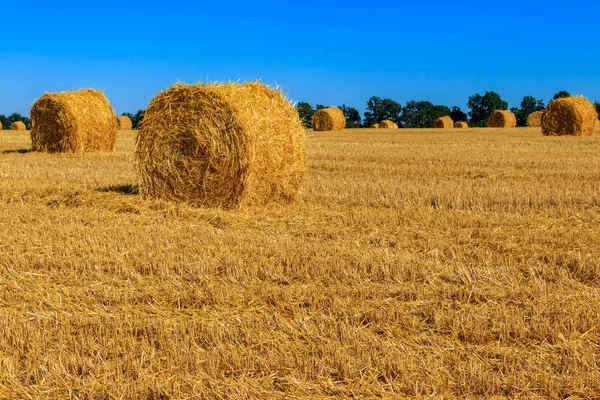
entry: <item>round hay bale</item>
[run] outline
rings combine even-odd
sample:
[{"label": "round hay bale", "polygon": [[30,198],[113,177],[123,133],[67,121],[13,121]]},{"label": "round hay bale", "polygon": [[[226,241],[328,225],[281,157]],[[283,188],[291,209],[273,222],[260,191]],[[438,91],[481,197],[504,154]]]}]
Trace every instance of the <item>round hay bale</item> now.
[{"label": "round hay bale", "polygon": [[464,129],[469,127],[467,122],[461,121],[454,123],[454,128],[457,128]]},{"label": "round hay bale", "polygon": [[380,125],[379,127],[379,124],[374,124],[370,126],[370,128],[377,129],[379,129]]},{"label": "round hay bale", "polygon": [[586,98],[577,96],[572,96],[551,101],[543,113],[541,121],[542,131],[544,135],[557,135],[592,136],[598,116],[595,108]]},{"label": "round hay bale", "polygon": [[516,116],[511,112],[507,110],[494,110],[490,115],[488,121],[488,127],[511,128],[516,127]]},{"label": "round hay bale", "polygon": [[379,123],[379,128],[384,129],[398,129],[398,125],[392,121],[388,120],[384,120]]},{"label": "round hay bale", "polygon": [[528,127],[540,127],[541,125],[541,119],[543,112],[541,111],[537,111],[532,113],[528,116],[527,123]]},{"label": "round hay bale", "polygon": [[113,150],[116,142],[117,123],[114,117],[114,111],[110,103],[101,91],[89,89],[44,95],[33,104],[31,111],[31,134],[32,146],[35,151],[48,152],[67,152],[80,153],[97,150]]},{"label": "round hay bale", "polygon": [[16,121],[11,124],[11,130],[23,131],[26,130],[26,125],[21,121]]},{"label": "round hay bale", "polygon": [[454,128],[454,122],[450,116],[442,116],[444,117],[437,118],[434,123],[434,128],[443,128],[445,129]]},{"label": "round hay bale", "polygon": [[120,130],[132,130],[132,122],[130,118],[128,116],[122,115],[123,116],[118,116],[116,117],[117,125],[117,129]]},{"label": "round hay bale", "polygon": [[335,107],[331,107],[322,109],[316,111],[313,115],[311,124],[314,131],[336,131],[343,130],[346,124],[346,120],[344,114],[339,108]]},{"label": "round hay bale", "polygon": [[296,110],[282,92],[268,87],[260,82],[209,84],[177,84],[158,94],[151,102],[145,113],[144,122],[137,138],[135,158],[140,178],[140,193],[147,197],[186,202],[198,206],[233,208],[243,206],[264,204],[272,200],[294,200],[305,178],[306,168],[305,130]]}]

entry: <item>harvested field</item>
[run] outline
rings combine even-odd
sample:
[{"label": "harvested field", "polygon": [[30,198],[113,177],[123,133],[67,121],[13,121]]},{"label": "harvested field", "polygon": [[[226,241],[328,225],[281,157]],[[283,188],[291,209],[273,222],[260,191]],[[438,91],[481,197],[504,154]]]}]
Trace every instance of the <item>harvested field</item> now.
[{"label": "harvested field", "polygon": [[0,342],[0,393],[2,398],[153,399],[182,398],[400,398],[404,397],[485,398],[600,398],[600,173],[599,138],[533,135],[525,129],[472,128],[467,130],[403,129],[399,131],[360,129],[337,132],[307,132],[308,178],[297,203],[228,211],[140,198],[135,189],[134,132],[120,132],[115,151],[79,154],[30,152],[31,143],[24,133],[5,131],[0,136],[0,315],[3,336]]}]

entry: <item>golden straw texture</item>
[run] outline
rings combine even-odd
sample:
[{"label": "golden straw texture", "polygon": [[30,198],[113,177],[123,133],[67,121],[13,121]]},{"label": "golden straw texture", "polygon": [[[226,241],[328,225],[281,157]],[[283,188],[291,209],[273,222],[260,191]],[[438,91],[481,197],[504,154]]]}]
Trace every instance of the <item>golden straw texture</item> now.
[{"label": "golden straw texture", "polygon": [[44,152],[69,152],[80,153],[97,150],[113,150],[115,145],[117,126],[112,106],[101,91],[90,89],[54,94],[47,94],[39,98],[33,105],[31,111],[31,134],[32,146],[34,150]]},{"label": "golden straw texture", "polygon": [[488,121],[488,127],[512,128],[516,127],[516,116],[511,112],[507,110],[494,110],[490,115]]},{"label": "golden straw texture", "polygon": [[312,120],[312,129],[315,131],[339,131],[345,128],[346,121],[345,117],[343,113],[339,108],[335,107],[331,107],[318,110],[313,114]]},{"label": "golden straw texture", "polygon": [[127,116],[123,115],[122,116],[118,116],[116,117],[117,125],[118,130],[132,130],[132,123],[131,119]]},{"label": "golden straw texture", "polygon": [[540,127],[541,125],[541,119],[543,112],[541,111],[537,111],[532,113],[528,116],[527,123],[528,127]]},{"label": "golden straw texture", "polygon": [[598,117],[595,107],[584,97],[572,96],[551,101],[543,113],[541,121],[542,131],[544,135],[557,135],[592,136]]},{"label": "golden straw texture", "polygon": [[305,132],[296,110],[282,92],[271,88],[259,82],[202,85],[177,84],[155,96],[146,111],[143,125],[138,135],[135,156],[140,179],[140,191],[143,195],[162,199],[182,201],[199,206],[233,208],[250,205],[260,205],[276,199],[293,200],[304,182],[306,169]]},{"label": "golden straw texture", "polygon": [[16,130],[20,131],[22,130],[26,130],[26,125],[21,121],[16,121],[11,124],[11,130]]},{"label": "golden straw texture", "polygon": [[469,127],[467,122],[461,121],[454,123],[454,128],[457,128],[464,129]]},{"label": "golden straw texture", "polygon": [[386,129],[398,129],[398,125],[392,121],[388,120],[384,120],[379,123],[379,128]]},{"label": "golden straw texture", "polygon": [[434,126],[436,128],[446,128],[444,129],[454,128],[454,122],[451,118],[450,116],[444,116],[439,118],[438,117],[435,121]]}]

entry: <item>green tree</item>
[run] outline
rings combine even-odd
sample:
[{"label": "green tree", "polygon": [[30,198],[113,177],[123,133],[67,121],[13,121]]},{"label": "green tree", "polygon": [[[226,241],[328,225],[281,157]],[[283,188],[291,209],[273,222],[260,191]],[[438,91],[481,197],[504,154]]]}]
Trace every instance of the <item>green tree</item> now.
[{"label": "green tree", "polygon": [[145,109],[141,109],[134,115],[129,117],[132,121],[132,128],[135,129],[140,129],[142,125],[145,112]]},{"label": "green tree", "polygon": [[487,126],[488,118],[492,111],[497,110],[508,110],[508,103],[502,100],[499,94],[492,91],[488,91],[482,96],[478,93],[472,96],[470,96],[467,105],[472,110],[468,113],[471,123],[476,126]]},{"label": "green tree", "polygon": [[451,117],[453,121],[458,122],[458,121],[462,121],[466,122],[468,118],[468,115],[461,110],[458,106],[453,106],[450,113],[450,117]]},{"label": "green tree", "polygon": [[599,116],[599,120],[600,118],[600,103],[598,102],[594,102],[594,105]]},{"label": "green tree", "polygon": [[514,107],[510,109],[515,114],[517,122],[517,126],[523,127],[527,125],[527,120],[530,114],[536,111],[543,111],[545,107],[543,100],[539,100],[532,96],[524,96],[519,108]]},{"label": "green tree", "polygon": [[322,109],[327,108],[327,107],[321,104],[317,104],[315,108],[315,110],[319,110]]},{"label": "green tree", "polygon": [[347,106],[343,104],[339,107],[345,115],[346,119],[346,128],[358,128],[362,126],[361,123],[362,122],[359,111],[355,108]]},{"label": "green tree", "polygon": [[11,124],[14,122],[21,121],[26,125],[27,129],[30,129],[31,125],[30,123],[30,119],[28,117],[20,115],[19,113],[12,113],[12,114],[8,116],[0,115],[0,122],[2,125],[3,129],[11,130]]},{"label": "green tree", "polygon": [[411,100],[406,103],[402,110],[402,114],[400,119],[404,127],[411,128],[422,128],[433,127],[436,119],[443,116],[450,115],[451,111],[447,106],[441,105],[434,105],[428,101],[413,101]]},{"label": "green tree", "polygon": [[571,97],[571,94],[568,92],[564,90],[562,90],[558,92],[553,96],[552,100],[555,100],[561,98]]},{"label": "green tree", "polygon": [[310,128],[311,126],[311,120],[313,115],[315,111],[311,105],[309,103],[305,102],[299,102],[296,106],[300,118],[305,127]]},{"label": "green tree", "polygon": [[400,126],[400,115],[402,111],[402,106],[394,100],[388,99],[382,99],[376,96],[372,96],[368,101],[366,110],[364,114],[364,126],[370,126],[383,120],[389,120],[399,124]]}]

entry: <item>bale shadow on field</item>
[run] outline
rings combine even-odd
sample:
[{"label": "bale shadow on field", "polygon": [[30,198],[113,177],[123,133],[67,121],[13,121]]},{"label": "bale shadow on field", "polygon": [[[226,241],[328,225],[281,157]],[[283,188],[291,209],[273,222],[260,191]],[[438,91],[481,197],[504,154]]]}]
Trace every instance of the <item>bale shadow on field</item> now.
[{"label": "bale shadow on field", "polygon": [[136,184],[125,184],[123,185],[114,185],[100,188],[96,189],[96,191],[105,193],[109,192],[113,192],[122,194],[127,195],[139,195],[139,186]]},{"label": "bale shadow on field", "polygon": [[5,150],[1,153],[6,154],[15,154],[13,153],[25,154],[30,153],[34,151],[31,147],[30,149],[21,149],[9,150]]}]

